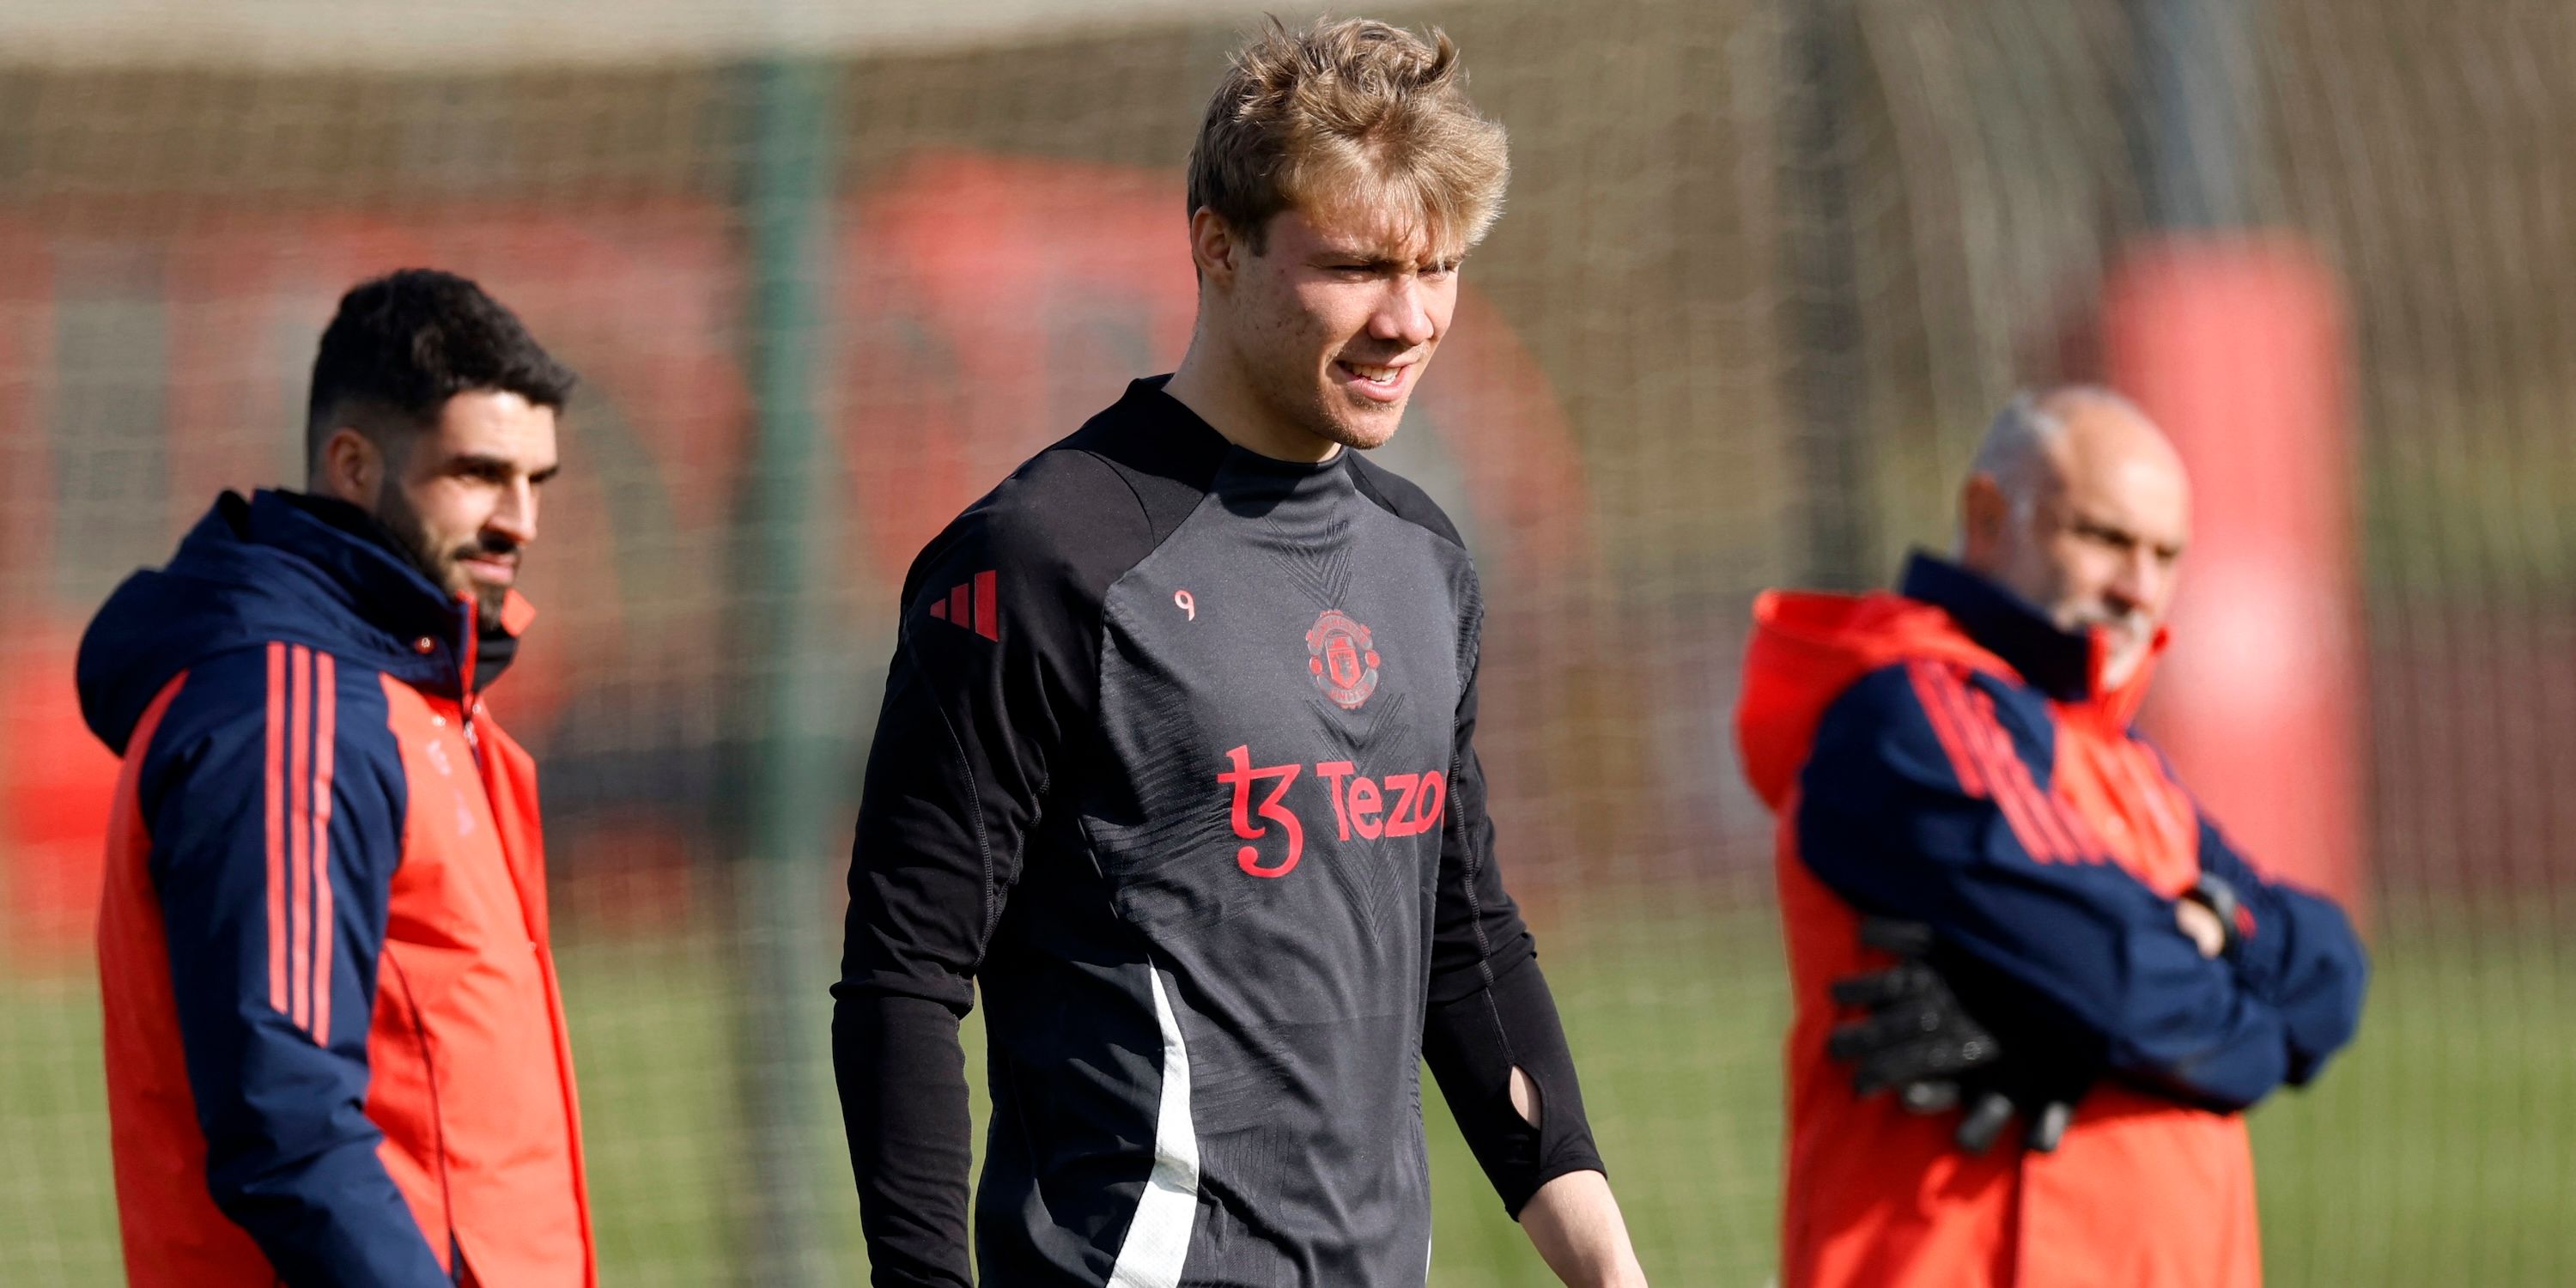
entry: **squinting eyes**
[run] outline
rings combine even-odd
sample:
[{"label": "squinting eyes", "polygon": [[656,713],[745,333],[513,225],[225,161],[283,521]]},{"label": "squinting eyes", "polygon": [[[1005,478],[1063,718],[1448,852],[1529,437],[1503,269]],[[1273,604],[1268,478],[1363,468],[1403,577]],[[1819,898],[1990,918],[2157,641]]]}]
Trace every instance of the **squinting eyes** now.
[{"label": "squinting eyes", "polygon": [[[1325,265],[1326,271],[1345,274],[1392,275],[1405,271],[1401,266],[1390,263],[1341,263]],[[1446,277],[1456,272],[1459,266],[1456,262],[1415,266],[1412,271],[1423,277]]]},{"label": "squinting eyes", "polygon": [[2078,537],[2122,552],[2145,548],[2160,562],[2169,564],[2177,562],[2182,552],[2181,548],[2164,546],[2148,547],[2135,537],[2112,530],[2080,525],[2073,530]]}]

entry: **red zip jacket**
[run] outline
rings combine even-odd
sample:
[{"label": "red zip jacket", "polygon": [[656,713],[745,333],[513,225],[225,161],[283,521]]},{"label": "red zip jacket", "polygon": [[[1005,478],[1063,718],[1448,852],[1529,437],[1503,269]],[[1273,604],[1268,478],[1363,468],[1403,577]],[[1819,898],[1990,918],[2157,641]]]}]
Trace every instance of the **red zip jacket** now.
[{"label": "red zip jacket", "polygon": [[[1776,864],[1796,1008],[1787,1048],[1790,1123],[1783,1212],[1783,1288],[2250,1288],[2261,1280],[2251,1155],[2240,1111],[2283,1083],[2304,1083],[2355,1031],[2366,969],[2348,920],[2326,899],[2263,879],[2240,858],[2130,724],[2147,676],[2105,693],[2096,642],[2060,631],[2026,602],[1955,566],[1918,555],[1899,595],[1766,594],[1759,602],[1737,726],[1749,780],[1779,818]],[[2006,1143],[1972,1157],[1951,1142],[1958,1115],[1908,1115],[1887,1095],[1855,1097],[1849,1067],[1827,1059],[1826,1036],[1845,1015],[1828,997],[1831,980],[1888,964],[1857,942],[1863,913],[1930,923],[1942,948],[2109,1072],[2082,1101],[2058,1151],[2043,1156]],[[2237,949],[2209,960],[2175,927],[2174,903],[2206,870],[2225,878],[2243,897]]]},{"label": "red zip jacket", "polygon": [[363,512],[334,502],[267,491],[222,497],[164,570],[137,573],[107,602],[82,643],[78,677],[89,726],[124,760],[111,820],[99,941],[112,1146],[128,1282],[143,1288],[292,1284],[570,1288],[595,1284],[570,1056],[551,958],[533,762],[493,721],[481,697],[530,615],[515,597],[501,629],[479,629],[471,603],[449,598],[395,554]]}]

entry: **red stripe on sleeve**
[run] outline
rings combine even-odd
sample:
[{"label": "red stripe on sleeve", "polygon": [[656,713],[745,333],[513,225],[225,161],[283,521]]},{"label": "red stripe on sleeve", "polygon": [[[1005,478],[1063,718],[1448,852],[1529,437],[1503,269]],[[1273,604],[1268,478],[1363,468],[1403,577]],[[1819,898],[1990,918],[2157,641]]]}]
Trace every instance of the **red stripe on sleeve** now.
[{"label": "red stripe on sleeve", "polygon": [[2025,766],[2019,766],[2020,776],[2041,814],[2040,823],[2059,839],[2062,857],[2069,861],[2086,862],[2098,861],[2102,856],[2102,849],[2090,828],[2076,811],[2071,802],[2050,791],[2041,791]]},{"label": "red stripe on sleeve", "polygon": [[975,629],[987,639],[998,641],[999,633],[997,594],[997,574],[994,570],[976,573],[972,580],[975,615]]},{"label": "red stripe on sleeve", "polygon": [[310,831],[310,741],[312,712],[309,694],[311,653],[302,645],[290,650],[289,719],[290,724],[289,761],[288,854],[290,905],[289,1014],[296,1024],[310,1031],[311,950]]},{"label": "red stripe on sleeve", "polygon": [[287,1011],[287,945],[289,937],[286,902],[284,791],[283,759],[286,727],[286,645],[272,641],[267,647],[267,720],[265,734],[265,825],[267,929],[270,999],[272,1009],[281,1013]]},{"label": "red stripe on sleeve", "polygon": [[2040,862],[2100,861],[2106,852],[2097,837],[2067,802],[2040,790],[2028,765],[2020,757],[2009,732],[2001,725],[1988,695],[1967,685],[1953,669],[1933,661],[1908,662],[1909,678],[1944,751],[1966,794],[1996,803],[2021,846]]},{"label": "red stripe on sleeve", "polygon": [[2074,857],[2084,862],[2107,862],[2109,857],[2107,847],[2072,802],[2052,793],[2046,798],[2059,827],[2069,836]]},{"label": "red stripe on sleeve", "polygon": [[2066,861],[2078,857],[2076,847],[2058,824],[2055,808],[2038,789],[2027,765],[2021,760],[2009,734],[1994,715],[1990,699],[1980,692],[1968,695],[1976,736],[1985,744],[1990,774],[1996,783],[1999,802],[2009,801],[2016,833],[2033,856],[2043,861]]},{"label": "red stripe on sleeve", "polygon": [[2040,821],[2043,808],[2028,774],[1984,695],[1968,687],[1952,669],[1931,663],[1918,663],[1929,683],[1922,687],[1927,711],[1938,711],[1936,729],[1968,793],[1995,802],[2021,846],[2038,860],[2049,861],[2059,857],[2060,842]]},{"label": "red stripe on sleeve", "polygon": [[312,1035],[318,1045],[328,1046],[335,926],[329,843],[332,802],[336,710],[335,660],[328,652],[315,654],[313,701],[315,713],[311,848],[314,882]]},{"label": "red stripe on sleeve", "polygon": [[1909,679],[1953,770],[1968,795],[1983,798],[1989,795],[1982,767],[1959,729],[1958,680],[1942,664],[1926,661],[1908,662]]},{"label": "red stripe on sleeve", "polygon": [[[2026,795],[2018,791],[2007,780],[1999,783],[1992,798],[2003,813],[2016,839],[2034,859],[2043,862],[2053,861],[2058,857],[2052,840],[2039,826],[2033,815],[2032,803]],[[1995,754],[1989,742],[1982,753],[1990,767],[1994,767]],[[1985,736],[1980,732],[1971,735],[1983,744]]]}]

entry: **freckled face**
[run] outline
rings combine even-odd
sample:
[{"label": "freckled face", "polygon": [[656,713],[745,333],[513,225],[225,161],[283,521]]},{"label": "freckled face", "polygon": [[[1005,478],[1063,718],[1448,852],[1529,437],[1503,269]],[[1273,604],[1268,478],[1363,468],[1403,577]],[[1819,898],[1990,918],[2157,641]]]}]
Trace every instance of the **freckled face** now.
[{"label": "freckled face", "polygon": [[1255,403],[1280,428],[1343,446],[1370,450],[1390,440],[1454,313],[1463,250],[1434,247],[1424,234],[1399,232],[1396,221],[1371,212],[1312,214],[1292,208],[1271,218],[1263,253],[1244,256],[1226,301],[1225,330]]}]

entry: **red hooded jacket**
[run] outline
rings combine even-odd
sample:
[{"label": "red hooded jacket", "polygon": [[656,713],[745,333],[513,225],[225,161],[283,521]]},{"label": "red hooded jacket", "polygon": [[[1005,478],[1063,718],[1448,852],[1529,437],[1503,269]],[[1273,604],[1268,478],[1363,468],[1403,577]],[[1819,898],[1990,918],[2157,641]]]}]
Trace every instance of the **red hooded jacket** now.
[{"label": "red hooded jacket", "polygon": [[[1790,1123],[1783,1214],[1783,1288],[2250,1288],[2261,1280],[2252,1163],[2240,1111],[2283,1082],[2304,1083],[2355,1031],[2366,968],[2348,920],[2326,899],[2263,879],[2241,859],[2129,723],[2148,679],[2102,692],[2097,641],[2061,631],[2025,602],[1958,567],[1918,555],[1899,595],[1766,594],[1759,601],[1737,726],[1748,779],[1778,817],[1776,865],[1796,1009],[1787,1049]],[[1826,1036],[1846,1015],[1828,996],[1832,980],[1886,965],[1857,939],[1863,913],[1928,922],[1940,945],[2105,1068],[2053,1155],[2006,1143],[1973,1157],[1953,1145],[1957,1114],[1914,1116],[1886,1096],[1855,1097],[1848,1068],[1826,1057]],[[2206,870],[2226,878],[2243,900],[2238,948],[2207,959],[2175,925],[2174,903]]]},{"label": "red hooded jacket", "polygon": [[224,496],[166,567],[129,578],[94,620],[79,657],[83,708],[93,730],[125,760],[112,814],[99,942],[111,1139],[127,1279],[139,1288],[265,1288],[278,1282],[412,1288],[475,1282],[494,1288],[585,1288],[595,1282],[571,1063],[551,955],[533,761],[492,720],[481,693],[508,660],[527,610],[517,599],[494,630],[411,568],[355,508],[279,492]]}]

